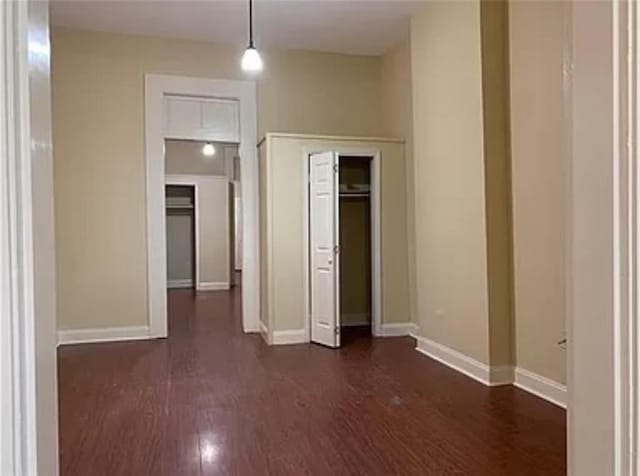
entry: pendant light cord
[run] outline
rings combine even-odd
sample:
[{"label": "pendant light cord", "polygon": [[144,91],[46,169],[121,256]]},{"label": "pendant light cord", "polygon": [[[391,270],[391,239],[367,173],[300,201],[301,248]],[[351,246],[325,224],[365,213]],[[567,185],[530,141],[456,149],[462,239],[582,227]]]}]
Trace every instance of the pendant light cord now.
[{"label": "pendant light cord", "polygon": [[249,48],[254,48],[253,31],[253,0],[249,0]]}]

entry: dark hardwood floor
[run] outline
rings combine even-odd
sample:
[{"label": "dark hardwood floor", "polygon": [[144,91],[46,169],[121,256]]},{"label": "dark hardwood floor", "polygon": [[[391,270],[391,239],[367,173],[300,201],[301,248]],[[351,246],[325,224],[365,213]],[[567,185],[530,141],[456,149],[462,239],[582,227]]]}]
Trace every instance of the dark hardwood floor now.
[{"label": "dark hardwood floor", "polygon": [[339,351],[312,345],[267,347],[259,336],[241,334],[239,291],[195,293],[184,290],[169,292],[170,337],[166,340],[68,346],[59,348],[60,430],[61,476],[136,475],[392,475],[565,475],[565,411],[510,386],[490,389],[415,352],[412,338],[356,338]]}]

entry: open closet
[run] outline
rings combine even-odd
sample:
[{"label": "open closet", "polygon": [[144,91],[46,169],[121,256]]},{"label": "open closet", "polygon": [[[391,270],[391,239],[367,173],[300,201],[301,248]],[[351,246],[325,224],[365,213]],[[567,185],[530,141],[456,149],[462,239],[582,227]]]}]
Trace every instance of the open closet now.
[{"label": "open closet", "polygon": [[177,185],[167,185],[165,189],[166,219],[167,265],[167,288],[193,288],[195,284],[195,195],[193,186]]},{"label": "open closet", "polygon": [[348,335],[353,332],[371,334],[375,337],[404,334],[410,316],[407,250],[406,172],[403,141],[398,139],[267,133],[258,146],[259,166],[259,185],[260,333],[269,345],[278,345],[314,342],[333,348],[349,344]]},{"label": "open closet", "polygon": [[371,184],[370,175],[371,157],[345,156],[338,155],[338,180],[339,184],[338,205],[339,271],[340,333],[341,345],[347,345],[351,339],[372,334],[372,307],[371,276],[372,265],[371,242],[371,207],[370,192]]},{"label": "open closet", "polygon": [[311,274],[310,278],[311,322],[311,341],[332,347],[348,344],[353,338],[372,335],[372,314],[373,304],[372,281],[372,229],[371,176],[372,156],[324,152],[309,155],[309,233]]}]

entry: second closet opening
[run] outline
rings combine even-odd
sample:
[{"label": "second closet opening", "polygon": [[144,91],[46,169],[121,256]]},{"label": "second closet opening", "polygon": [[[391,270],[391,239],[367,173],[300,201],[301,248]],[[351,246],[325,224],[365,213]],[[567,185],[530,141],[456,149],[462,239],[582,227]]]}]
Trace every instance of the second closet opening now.
[{"label": "second closet opening", "polygon": [[338,213],[340,258],[339,263],[339,301],[341,345],[347,345],[355,339],[372,335],[372,257],[371,234],[371,157],[339,156],[339,175]]},{"label": "second closet opening", "polygon": [[167,270],[167,288],[196,288],[196,265],[195,224],[195,187],[187,185],[165,185],[166,220]]}]

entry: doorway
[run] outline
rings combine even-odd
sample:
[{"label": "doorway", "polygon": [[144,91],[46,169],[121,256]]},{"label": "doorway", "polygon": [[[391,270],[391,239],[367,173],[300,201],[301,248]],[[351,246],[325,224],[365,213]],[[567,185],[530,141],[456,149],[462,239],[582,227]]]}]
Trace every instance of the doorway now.
[{"label": "doorway", "polygon": [[360,338],[372,336],[372,258],[371,201],[370,197],[371,175],[371,157],[345,156],[338,159],[338,235],[339,239],[338,248],[340,257],[339,264],[339,305],[340,345],[345,346]]},{"label": "doorway", "polygon": [[308,189],[309,309],[310,341],[334,348],[344,346],[358,339],[375,335],[380,322],[379,307],[379,238],[378,165],[379,154],[328,151],[308,154]]},{"label": "doorway", "polygon": [[[256,86],[253,82],[152,74],[145,74],[145,143],[147,198],[147,224],[149,337],[163,338],[168,336],[167,279],[166,265],[165,180],[168,175],[163,159],[167,139],[237,143],[241,178],[240,197],[242,232],[240,260],[242,295],[242,327],[245,332],[258,332],[260,276],[258,270],[259,257],[258,234],[257,152],[255,146],[257,142],[257,113]],[[201,291],[217,289],[226,284],[216,277],[202,275]],[[204,213],[199,226],[196,212],[196,242],[198,238],[198,227],[205,227]],[[227,197],[233,202],[233,189]]]},{"label": "doorway", "polygon": [[195,186],[183,185],[166,185],[166,233],[167,255],[167,289],[195,288],[196,280],[195,274],[197,265],[195,238]]}]

